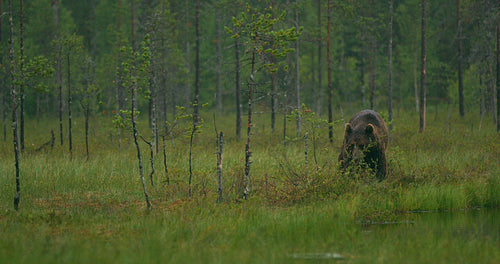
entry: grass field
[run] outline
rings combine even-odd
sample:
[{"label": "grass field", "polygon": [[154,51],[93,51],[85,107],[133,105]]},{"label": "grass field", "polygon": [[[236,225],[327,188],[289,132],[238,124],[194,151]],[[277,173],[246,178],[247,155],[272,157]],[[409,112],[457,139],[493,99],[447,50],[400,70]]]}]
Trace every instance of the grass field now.
[{"label": "grass field", "polygon": [[[266,115],[256,115],[252,140],[252,196],[247,202],[240,198],[244,161],[244,140],[234,137],[233,116],[216,118],[217,129],[225,133],[223,176],[224,203],[216,203],[217,195],[215,130],[213,117],[206,117],[201,133],[197,134],[194,140],[192,197],[188,197],[188,137],[180,136],[166,142],[168,173],[164,171],[162,151],[155,156],[155,187],[149,183],[149,151],[146,144],[141,145],[148,191],[153,203],[152,211],[147,210],[138,171],[137,155],[129,134],[124,131],[120,148],[110,118],[101,115],[91,123],[90,158],[85,157],[82,119],[75,120],[73,155],[69,155],[67,138],[61,147],[57,136],[55,148],[36,149],[50,139],[50,130],[58,127],[55,120],[30,121],[27,125],[26,149],[21,159],[21,202],[19,211],[13,211],[14,183],[14,162],[10,129],[5,140],[0,142],[0,254],[2,263],[194,263],[311,263],[325,257],[327,262],[336,260],[333,253],[340,254],[347,263],[416,263],[471,262],[494,263],[500,260],[500,231],[496,228],[490,236],[479,236],[475,230],[457,238],[455,226],[470,224],[470,219],[454,219],[436,235],[418,224],[402,224],[390,231],[376,231],[377,236],[367,233],[364,226],[381,222],[400,221],[416,211],[443,211],[452,212],[477,208],[498,208],[500,204],[500,137],[490,120],[479,121],[474,115],[462,119],[443,112],[442,116],[429,114],[426,133],[418,133],[418,120],[416,114],[404,113],[396,116],[391,140],[388,150],[389,174],[386,180],[379,182],[366,175],[346,177],[339,174],[336,162],[343,135],[343,122],[334,125],[334,144],[328,142],[326,127],[314,119],[305,119],[304,132],[309,132],[307,165],[303,135],[296,136],[293,120],[288,123],[289,130],[285,147],[281,124],[273,134]],[[143,135],[148,138],[149,130],[143,129]]]}]

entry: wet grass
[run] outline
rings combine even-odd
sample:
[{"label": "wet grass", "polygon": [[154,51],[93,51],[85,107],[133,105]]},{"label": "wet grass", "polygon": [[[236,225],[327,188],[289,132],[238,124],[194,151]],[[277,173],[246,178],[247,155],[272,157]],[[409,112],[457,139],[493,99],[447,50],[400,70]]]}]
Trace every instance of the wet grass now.
[{"label": "wet grass", "polygon": [[[330,145],[327,138],[309,139],[309,153],[307,166],[304,157],[305,143],[302,136],[289,131],[285,147],[280,132],[272,133],[266,116],[257,116],[252,142],[253,160],[251,171],[253,195],[249,201],[242,201],[239,194],[244,167],[244,141],[232,136],[232,119],[219,119],[216,126],[226,134],[224,149],[224,203],[216,203],[216,152],[214,127],[208,120],[195,140],[193,167],[193,197],[188,197],[188,139],[182,136],[167,142],[168,173],[164,172],[162,155],[156,155],[155,186],[147,185],[153,204],[152,212],[147,210],[139,179],[137,160],[128,134],[119,148],[110,120],[103,116],[93,123],[91,137],[91,158],[86,160],[80,119],[75,122],[74,154],[71,158],[65,145],[59,146],[57,137],[55,148],[39,151],[35,150],[50,138],[50,129],[56,130],[57,124],[52,121],[28,123],[27,146],[21,162],[21,203],[19,212],[13,211],[14,178],[11,140],[1,141],[0,164],[0,256],[9,263],[115,263],[119,262],[204,263],[310,263],[339,254],[348,263],[416,263],[469,262],[494,263],[499,260],[500,232],[493,228],[486,236],[484,230],[499,225],[497,218],[490,218],[482,225],[481,219],[464,217],[445,219],[443,226],[424,226],[416,211],[458,212],[480,208],[498,208],[500,204],[500,140],[492,125],[484,121],[480,129],[473,116],[466,119],[442,117],[429,122],[426,134],[418,133],[416,115],[407,113],[394,119],[395,130],[388,150],[389,174],[386,180],[379,182],[362,173],[345,177],[338,172],[336,161],[343,134],[342,122],[335,125],[335,142]],[[149,175],[149,152],[143,144],[145,175]],[[392,226],[365,228],[375,224],[388,222],[403,223]],[[324,127],[318,127],[318,135],[328,135]]]}]

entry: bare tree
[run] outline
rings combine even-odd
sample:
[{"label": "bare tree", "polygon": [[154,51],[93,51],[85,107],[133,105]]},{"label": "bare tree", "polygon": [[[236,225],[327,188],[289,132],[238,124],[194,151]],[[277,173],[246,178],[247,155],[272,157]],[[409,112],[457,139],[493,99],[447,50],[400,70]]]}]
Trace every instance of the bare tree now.
[{"label": "bare tree", "polygon": [[497,51],[496,49],[497,54],[496,63],[497,63],[496,74],[496,82],[497,102],[497,132],[500,132],[500,18],[498,18],[497,27],[497,37],[496,41]]},{"label": "bare tree", "polygon": [[[272,132],[274,132],[276,127],[276,117],[278,106],[278,94],[277,89],[278,91],[278,85],[277,83],[278,73],[276,72],[272,73],[271,74],[271,128]],[[271,63],[275,64],[277,59],[273,56],[271,56]]]},{"label": "bare tree", "polygon": [[193,102],[194,109],[193,118],[193,125],[190,138],[189,159],[189,196],[193,195],[192,194],[191,189],[192,175],[193,177],[192,168],[192,150],[193,140],[194,136],[198,129],[200,123],[199,112],[199,104],[200,82],[200,26],[199,22],[200,16],[200,4],[199,0],[197,0],[195,6],[195,35],[196,33],[195,40],[195,78],[195,96]]},{"label": "bare tree", "polygon": [[376,78],[377,64],[376,65],[377,57],[377,39],[375,35],[374,34],[370,36],[369,42],[370,52],[368,60],[369,58],[369,89],[370,89],[369,93],[370,109],[374,109],[375,97],[376,82]]},{"label": "bare tree", "polygon": [[239,139],[241,138],[241,132],[242,128],[241,123],[242,123],[241,116],[242,109],[241,98],[240,77],[240,69],[241,65],[240,58],[240,52],[239,41],[236,37],[235,40],[235,69],[236,67],[235,74],[235,94],[236,116],[236,134]]},{"label": "bare tree", "polygon": [[220,132],[220,134],[216,135],[218,140],[217,141],[218,148],[217,157],[217,168],[218,188],[218,196],[217,201],[222,203],[223,199],[223,193],[222,174],[223,154],[223,132]]},{"label": "bare tree", "polygon": [[321,31],[322,27],[321,10],[322,9],[321,0],[318,0],[317,3],[318,9],[318,13],[317,17],[318,25],[319,32],[318,33],[318,66],[318,84],[316,88],[315,87],[316,92],[315,101],[316,106],[315,110],[318,115],[320,114],[322,110],[321,106],[322,98],[321,93],[322,95],[322,36]]},{"label": "bare tree", "polygon": [[56,32],[56,39],[55,43],[56,55],[55,81],[58,90],[58,98],[59,106],[58,110],[59,116],[59,127],[60,141],[61,147],[63,144],[63,96],[62,92],[63,88],[62,59],[62,46],[60,24],[59,0],[52,0],[52,6],[54,13],[54,21]]},{"label": "bare tree", "polygon": [[134,142],[136,147],[138,160],[139,164],[139,171],[142,183],[143,191],[145,196],[146,202],[148,209],[151,209],[151,205],[147,191],[144,176],[142,158],[141,151],[138,143],[138,139],[139,135],[136,123],[135,117],[136,113],[137,97],[137,88],[135,83],[131,87],[131,120],[133,132]]},{"label": "bare tree", "polygon": [[137,0],[130,0],[130,5],[131,15],[130,20],[131,18],[131,33],[132,47],[135,52],[136,49],[136,40],[137,36],[136,31],[136,10],[135,1]]},{"label": "bare tree", "polygon": [[185,106],[188,106],[191,101],[191,82],[189,81],[190,77],[191,64],[190,63],[190,48],[189,29],[191,26],[190,18],[189,14],[190,6],[189,8],[190,2],[190,0],[185,0],[185,33],[184,31],[185,37],[185,60],[186,66],[185,64],[186,70],[185,92],[184,94]]},{"label": "bare tree", "polygon": [[328,0],[327,3],[327,56],[328,88],[328,112],[329,134],[329,140],[331,144],[333,141],[333,122],[332,95],[333,91],[332,82],[332,77],[331,54],[331,49],[330,40],[331,28],[330,24],[331,24],[330,4],[330,0]]},{"label": "bare tree", "polygon": [[460,7],[460,0],[457,0],[457,31],[458,53],[458,83],[459,105],[459,112],[461,117],[464,117],[465,113],[464,104],[464,97],[463,74],[463,50],[462,31]]},{"label": "bare tree", "polygon": [[390,20],[389,25],[389,49],[388,55],[389,59],[388,66],[388,94],[389,92],[388,98],[388,102],[389,122],[389,131],[392,131],[393,125],[392,126],[393,114],[393,87],[392,66],[392,60],[393,38],[393,0],[390,0],[389,3]]},{"label": "bare tree", "polygon": [[[19,110],[20,120],[20,148],[21,152],[24,151],[25,133],[25,112],[24,106],[25,102],[24,83],[20,82],[19,93],[19,100],[20,112]],[[19,16],[20,30],[20,64],[19,68],[21,81],[24,79],[24,19],[23,0],[19,0],[20,8]]]},{"label": "bare tree", "polygon": [[[122,118],[121,110],[123,109],[122,102],[122,91],[123,89],[122,80],[120,77],[120,72],[122,71],[122,67],[120,62],[121,60],[121,52],[118,52],[117,57],[118,62],[116,66],[115,81],[115,102],[116,100],[115,109],[115,114],[117,119]],[[123,40],[122,31],[121,13],[122,1],[118,0],[117,16],[117,20],[118,42],[118,49],[120,49],[122,45],[122,38]],[[120,149],[121,145],[121,130],[120,126],[117,126],[117,130],[118,146]]]},{"label": "bare tree", "polygon": [[15,74],[15,64],[14,41],[13,11],[12,4],[12,0],[9,0],[8,5],[9,13],[10,41],[10,74],[11,86],[12,108],[12,117],[13,139],[14,150],[15,160],[15,171],[16,189],[16,193],[14,199],[14,206],[15,210],[18,210],[20,201],[20,197],[21,193],[20,188],[20,168],[19,145],[18,122],[17,110],[18,106],[18,96],[15,84],[16,83]]},{"label": "bare tree", "polygon": [[420,102],[420,131],[422,134],[425,130],[426,114],[426,89],[425,85],[426,79],[426,20],[427,16],[426,12],[427,0],[422,0],[422,10],[421,33],[421,79]]},{"label": "bare tree", "polygon": [[221,83],[222,73],[221,69],[222,65],[222,57],[221,24],[221,16],[220,11],[218,7],[216,7],[215,11],[216,33],[216,94],[217,110],[220,116],[223,112],[222,95],[222,81]]},{"label": "bare tree", "polygon": [[68,43],[67,60],[67,76],[68,96],[68,106],[67,104],[68,110],[68,134],[69,150],[71,157],[72,155],[72,105],[71,84],[71,51],[72,45]]},{"label": "bare tree", "polygon": [[[0,100],[0,118],[2,119],[3,127],[3,133],[4,141],[6,141],[7,134],[7,130],[5,116],[5,112],[4,105],[6,98],[5,100],[5,95],[2,90],[2,92],[0,92],[1,99]],[[0,16],[0,45],[2,45],[3,41],[3,30],[2,32],[3,26],[3,16]],[[3,0],[0,0],[0,14],[3,14]],[[0,84],[3,88],[4,82],[4,78],[0,78]],[[3,62],[3,56],[0,56],[0,65],[4,65]],[[3,74],[3,67],[1,67],[2,72]]]},{"label": "bare tree", "polygon": [[[299,41],[298,39],[295,43],[295,71],[296,78],[295,76],[296,94],[296,107],[297,113],[296,128],[297,134],[301,133],[301,128],[302,124],[301,115],[300,89],[299,62]],[[295,21],[296,33],[299,34],[299,19],[298,4],[298,0],[296,0],[295,13]]]}]

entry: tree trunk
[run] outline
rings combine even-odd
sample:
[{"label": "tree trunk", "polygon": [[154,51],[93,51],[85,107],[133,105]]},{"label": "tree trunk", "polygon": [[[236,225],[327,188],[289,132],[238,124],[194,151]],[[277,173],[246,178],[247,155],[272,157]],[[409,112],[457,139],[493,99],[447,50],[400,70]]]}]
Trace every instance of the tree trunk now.
[{"label": "tree trunk", "polygon": [[393,127],[392,123],[393,117],[393,89],[392,64],[392,60],[393,38],[393,0],[391,0],[390,3],[390,13],[389,34],[389,50],[388,55],[389,59],[388,66],[388,99],[389,124],[389,131],[392,131]]},{"label": "tree trunk", "polygon": [[[118,72],[121,72],[121,52],[118,52],[117,65],[117,69],[115,75],[115,98],[116,102],[115,109],[115,114],[117,118],[123,118],[120,112],[122,109],[122,98],[121,94],[122,88],[122,80]],[[117,21],[117,29],[119,37],[118,38],[118,45],[117,49],[120,50],[122,45],[122,30],[121,13],[122,1],[118,0]],[[118,147],[121,148],[121,130],[120,126],[117,126],[117,131]]]},{"label": "tree trunk", "polygon": [[314,101],[316,105],[316,109],[315,109],[317,114],[320,115],[322,110],[322,77],[322,36],[321,32],[322,26],[321,11],[322,7],[321,4],[321,0],[317,0],[318,10],[318,27],[319,31],[318,36],[318,74],[318,81],[317,88],[315,88],[317,92],[316,96],[314,99]]},{"label": "tree trunk", "polygon": [[[301,133],[302,120],[301,119],[301,109],[300,92],[299,59],[299,39],[297,39],[295,43],[295,66],[296,74],[295,72],[296,78],[295,77],[296,91],[296,108],[297,112],[296,129],[297,135]],[[295,15],[295,16],[296,31],[298,35],[299,25],[298,1],[299,0],[296,0]]]},{"label": "tree trunk", "polygon": [[71,67],[70,60],[71,52],[71,48],[72,47],[68,46],[67,61],[67,75],[68,95],[68,129],[69,149],[70,154],[72,157],[72,114],[71,109],[72,105],[71,84]]},{"label": "tree trunk", "polygon": [[464,104],[464,98],[463,75],[463,55],[462,32],[461,22],[460,5],[460,0],[457,0],[457,24],[458,58],[458,80],[459,108],[459,112],[461,117],[464,117],[465,113]]},{"label": "tree trunk", "polygon": [[200,4],[199,0],[196,0],[195,13],[195,96],[193,104],[194,106],[194,117],[193,115],[194,122],[194,126],[199,126],[199,104],[200,82],[200,26],[199,22],[200,18]]},{"label": "tree trunk", "polygon": [[14,209],[17,211],[19,207],[21,191],[20,190],[20,168],[19,145],[18,122],[17,110],[18,104],[18,96],[15,85],[16,82],[15,77],[15,64],[14,41],[13,11],[12,4],[12,0],[9,0],[8,4],[9,14],[10,40],[10,72],[11,86],[12,108],[12,119],[13,137],[13,141],[15,161],[15,171],[16,193],[14,199]]},{"label": "tree trunk", "polygon": [[199,0],[197,0],[195,8],[195,45],[196,43],[195,50],[195,97],[193,103],[194,108],[193,119],[193,126],[190,139],[189,162],[189,196],[191,197],[192,194],[191,189],[192,175],[193,177],[192,168],[192,151],[193,139],[199,125],[199,103],[200,81],[200,42],[199,17],[200,19],[199,7],[200,5]]},{"label": "tree trunk", "polygon": [[418,76],[417,72],[418,64],[418,55],[417,51],[415,51],[414,62],[413,72],[414,78],[414,86],[415,104],[416,113],[419,113],[419,99],[418,80]]},{"label": "tree trunk", "polygon": [[246,201],[250,194],[250,174],[251,156],[252,154],[250,150],[251,136],[251,129],[253,125],[252,122],[252,107],[253,91],[255,84],[254,74],[256,73],[255,69],[256,59],[256,47],[253,47],[252,54],[251,67],[251,71],[249,80],[248,85],[248,112],[247,135],[247,139],[245,147],[245,169],[243,181],[243,191],[242,196]]},{"label": "tree trunk", "polygon": [[63,144],[63,100],[62,89],[63,91],[62,82],[62,77],[63,79],[62,72],[62,48],[63,47],[59,46],[59,51],[57,62],[58,81],[59,89],[59,117],[60,137],[60,141],[61,147]]},{"label": "tree trunk", "polygon": [[19,20],[20,26],[20,67],[19,72],[20,70],[20,76],[21,80],[19,92],[19,103],[20,109],[19,113],[20,117],[20,151],[23,152],[25,147],[25,111],[24,107],[25,101],[24,86],[24,47],[24,19],[23,0],[20,0],[20,22]]},{"label": "tree trunk", "polygon": [[87,162],[89,159],[89,144],[88,140],[89,130],[89,124],[90,106],[88,100],[90,100],[89,96],[87,94],[87,101],[85,104],[84,114],[85,118],[85,142],[86,152],[86,156]]},{"label": "tree trunk", "polygon": [[131,16],[131,31],[132,47],[135,52],[136,50],[136,13],[135,0],[130,0]]},{"label": "tree trunk", "polygon": [[362,107],[364,108],[366,104],[366,93],[365,76],[365,72],[366,68],[365,64],[366,48],[366,44],[362,43],[361,57],[360,76],[361,89],[362,97]]},{"label": "tree trunk", "polygon": [[149,86],[150,94],[149,101],[149,105],[150,111],[149,116],[152,135],[151,140],[151,147],[153,151],[153,154],[158,152],[158,121],[159,117],[158,110],[158,83],[156,71],[158,70],[157,64],[154,58],[157,56],[156,49],[156,42],[154,37],[152,37],[150,42],[151,60],[150,58],[151,64],[150,79]]},{"label": "tree trunk", "polygon": [[370,90],[369,97],[370,105],[370,109],[374,109],[375,92],[376,86],[376,71],[377,44],[377,40],[375,35],[371,35],[370,47],[371,51],[369,55],[369,85]]},{"label": "tree trunk", "polygon": [[217,163],[217,172],[218,184],[218,188],[217,193],[218,191],[218,196],[217,201],[222,203],[223,199],[223,189],[222,178],[223,150],[223,132],[220,132],[220,135],[218,135],[218,144]]},{"label": "tree trunk", "polygon": [[[0,118],[2,119],[2,123],[4,128],[4,142],[6,139],[6,125],[4,104],[5,102],[5,95],[3,91],[0,91]],[[3,46],[3,17],[0,17],[0,46]],[[0,14],[3,14],[3,0],[0,0]],[[4,88],[4,78],[0,78],[0,86]],[[3,56],[0,56],[0,65],[3,65]]]},{"label": "tree trunk", "polygon": [[331,71],[332,73],[331,58],[330,35],[331,31],[330,26],[330,21],[331,17],[330,10],[330,0],[328,0],[327,3],[327,55],[328,87],[328,112],[329,134],[329,139],[330,143],[333,143],[333,123],[332,102],[332,80]]},{"label": "tree trunk", "polygon": [[[277,72],[273,72],[275,73],[271,73],[271,128],[272,132],[274,132],[276,127],[276,117],[278,102],[277,97],[278,99],[277,88]],[[276,58],[272,55],[271,62],[272,64],[276,64]]]},{"label": "tree trunk", "polygon": [[147,192],[145,179],[144,176],[142,158],[140,147],[138,141],[138,130],[136,125],[135,116],[135,112],[137,101],[136,88],[134,83],[131,88],[131,97],[132,101],[131,103],[132,107],[131,112],[131,120],[133,132],[134,141],[136,148],[139,166],[139,172],[145,197],[146,202],[148,209],[151,209],[151,204],[149,200],[149,197]]},{"label": "tree trunk", "polygon": [[166,177],[166,182],[168,186],[170,183],[170,178],[168,172],[167,160],[166,149],[166,133],[162,136],[163,154],[163,160],[164,170]]},{"label": "tree trunk", "polygon": [[191,70],[190,61],[190,50],[189,33],[190,23],[191,23],[189,19],[189,9],[190,11],[189,5],[190,1],[186,0],[185,3],[185,52],[186,74],[185,92],[184,96],[185,104],[187,107],[191,101],[191,88],[189,78],[190,80],[190,68]]},{"label": "tree trunk", "polygon": [[239,43],[238,39],[235,39],[235,58],[236,68],[235,85],[236,89],[235,93],[236,113],[236,134],[238,139],[242,138],[241,137],[241,131],[242,127],[241,125],[242,121],[241,118],[242,106],[241,102],[240,75],[240,56]]},{"label": "tree trunk", "polygon": [[422,13],[421,36],[421,79],[420,102],[420,131],[422,134],[425,130],[426,116],[426,89],[425,85],[426,79],[426,10],[427,0],[422,0]]},{"label": "tree trunk", "polygon": [[60,23],[59,0],[52,1],[54,13],[54,22],[56,30],[56,36],[57,42],[56,47],[57,53],[55,75],[55,80],[58,91],[58,101],[59,105],[58,109],[59,115],[59,127],[60,145],[63,146],[63,106],[62,85],[63,81],[62,66],[62,46],[60,30]]},{"label": "tree trunk", "polygon": [[496,53],[497,51],[496,65],[497,63],[496,72],[496,79],[497,107],[497,132],[500,132],[500,18],[498,23],[497,21],[497,37],[496,41],[497,47]]},{"label": "tree trunk", "polygon": [[216,94],[217,110],[220,116],[221,115],[223,114],[222,93],[222,83],[221,81],[222,75],[221,69],[222,65],[222,44],[221,37],[222,39],[221,32],[221,15],[219,11],[219,8],[216,8],[215,13],[216,19],[215,17],[216,27]]}]

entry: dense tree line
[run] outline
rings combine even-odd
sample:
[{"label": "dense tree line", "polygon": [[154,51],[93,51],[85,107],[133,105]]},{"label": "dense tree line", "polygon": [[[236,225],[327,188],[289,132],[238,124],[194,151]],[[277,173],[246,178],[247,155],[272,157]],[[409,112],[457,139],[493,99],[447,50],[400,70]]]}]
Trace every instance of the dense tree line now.
[{"label": "dense tree line", "polygon": [[[86,117],[104,111],[123,117],[128,103],[128,70],[124,65],[128,58],[123,49],[128,47],[137,52],[147,37],[150,56],[149,66],[143,77],[148,83],[138,90],[137,107],[142,113],[148,113],[151,127],[158,131],[176,115],[177,106],[192,107],[197,114],[199,104],[204,104],[220,113],[235,113],[240,127],[242,110],[247,104],[246,92],[251,60],[244,42],[227,33],[227,29],[234,27],[234,19],[249,8],[269,11],[269,15],[276,18],[285,12],[283,20],[271,28],[276,32],[294,27],[302,32],[285,57],[267,56],[264,63],[285,65],[275,71],[264,71],[254,77],[254,104],[268,112],[273,120],[273,129],[277,113],[297,109],[303,103],[320,115],[326,115],[329,103],[335,113],[344,108],[371,108],[381,111],[388,109],[392,119],[392,108],[418,111],[422,102],[421,85],[426,87],[427,104],[447,107],[463,115],[473,112],[496,119],[497,61],[497,30],[500,18],[499,3],[493,0],[457,0],[431,1],[426,4],[426,79],[421,83],[422,0],[377,1],[363,0],[339,1],[300,1],[268,0],[264,1],[192,0],[90,0],[86,1],[42,0],[12,1],[15,79],[10,78],[9,40],[8,1],[0,0],[0,46],[1,52],[0,87],[0,115],[4,125],[11,109],[10,88],[14,83],[19,105],[17,109],[20,118],[58,117],[60,121],[60,143],[63,144],[63,129],[64,117],[73,115]],[[241,134],[241,126],[235,133]]]}]

